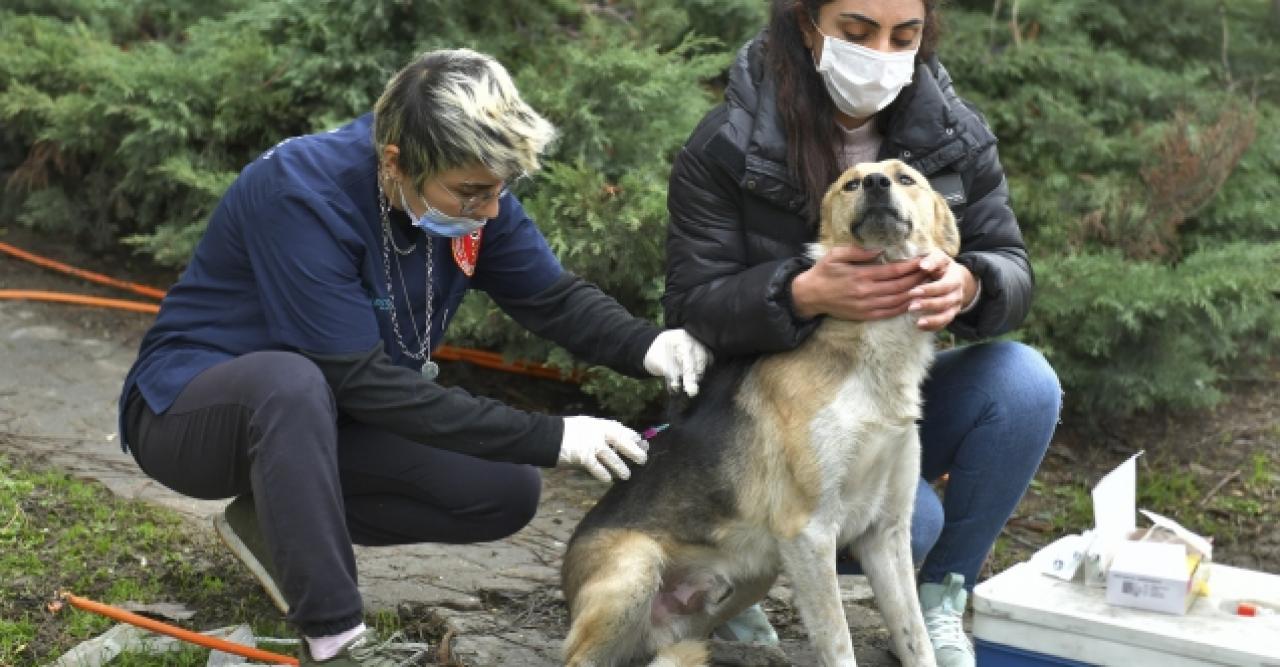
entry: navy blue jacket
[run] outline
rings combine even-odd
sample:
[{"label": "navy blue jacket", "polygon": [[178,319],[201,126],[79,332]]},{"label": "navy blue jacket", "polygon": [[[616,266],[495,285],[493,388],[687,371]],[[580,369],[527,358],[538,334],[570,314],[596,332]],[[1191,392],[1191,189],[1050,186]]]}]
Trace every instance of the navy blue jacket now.
[{"label": "navy blue jacket", "polygon": [[[166,296],[124,384],[120,409],[137,390],[156,414],[164,413],[191,379],[213,365],[258,350],[291,350],[312,359],[326,376],[340,412],[426,444],[486,458],[554,466],[563,429],[562,419],[522,411],[427,380],[418,371],[422,363],[405,354],[404,348],[417,352],[429,319],[431,348],[437,347],[468,289],[480,289],[524,326],[589,361],[635,376],[644,375],[643,357],[659,330],[633,317],[600,290],[564,270],[514,195],[501,198],[499,215],[484,226],[473,274],[465,273],[449,239],[427,237],[400,211],[392,209],[389,225],[397,249],[390,250],[391,266],[384,265],[383,226],[378,206],[377,161],[370,114],[334,131],[286,139],[246,167],[220,201],[187,269]],[[433,300],[427,308],[426,261],[431,247]]]}]

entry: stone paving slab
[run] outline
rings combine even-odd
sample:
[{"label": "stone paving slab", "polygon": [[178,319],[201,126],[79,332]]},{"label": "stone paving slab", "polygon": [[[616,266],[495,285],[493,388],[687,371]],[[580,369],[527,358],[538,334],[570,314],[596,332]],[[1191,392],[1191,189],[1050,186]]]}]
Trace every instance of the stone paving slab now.
[{"label": "stone paving slab", "polygon": [[[453,654],[467,667],[510,665],[538,667],[555,665],[562,629],[550,634],[545,627],[520,622],[520,604],[558,605],[558,567],[560,555],[574,525],[603,487],[577,471],[553,470],[544,475],[544,501],[532,524],[515,536],[499,542],[464,546],[430,544],[400,547],[357,548],[362,590],[369,610],[393,610],[406,603],[441,615],[453,630]],[[121,497],[140,499],[170,508],[203,525],[226,503],[188,499],[145,477],[120,447],[116,426],[116,402],[121,382],[136,352],[137,340],[114,341],[68,317],[65,306],[0,301],[0,452],[50,464],[81,478],[98,480]],[[898,664],[884,649],[886,641],[878,613],[860,604],[871,596],[861,578],[844,577],[846,604],[857,645],[859,664],[877,667]],[[718,664],[773,665],[781,658],[766,651],[727,645],[715,648]],[[793,665],[813,664],[813,657],[803,639],[787,637],[782,646]],[[790,590],[783,585],[775,588],[770,605],[786,606]]]}]

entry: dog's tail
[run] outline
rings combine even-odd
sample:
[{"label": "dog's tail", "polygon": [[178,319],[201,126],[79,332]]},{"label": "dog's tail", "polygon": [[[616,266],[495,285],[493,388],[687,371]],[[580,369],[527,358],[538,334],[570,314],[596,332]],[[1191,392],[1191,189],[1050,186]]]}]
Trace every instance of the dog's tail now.
[{"label": "dog's tail", "polygon": [[562,584],[570,612],[571,624],[564,646],[566,665],[578,667],[629,664],[654,654],[655,642],[652,614],[653,599],[661,587],[665,553],[658,541],[641,532],[629,530],[600,530],[581,536],[570,544],[563,563]]},{"label": "dog's tail", "polygon": [[704,667],[709,664],[710,657],[704,642],[695,640],[687,640],[662,648],[654,660],[648,667]]}]

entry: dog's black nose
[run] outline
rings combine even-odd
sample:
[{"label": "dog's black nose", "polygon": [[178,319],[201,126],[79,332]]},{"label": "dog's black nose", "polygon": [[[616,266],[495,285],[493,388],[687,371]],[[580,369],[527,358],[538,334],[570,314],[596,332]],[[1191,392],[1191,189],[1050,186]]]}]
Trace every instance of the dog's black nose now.
[{"label": "dog's black nose", "polygon": [[878,190],[887,191],[891,186],[891,181],[885,174],[869,174],[863,178],[862,183],[863,187],[869,192]]}]

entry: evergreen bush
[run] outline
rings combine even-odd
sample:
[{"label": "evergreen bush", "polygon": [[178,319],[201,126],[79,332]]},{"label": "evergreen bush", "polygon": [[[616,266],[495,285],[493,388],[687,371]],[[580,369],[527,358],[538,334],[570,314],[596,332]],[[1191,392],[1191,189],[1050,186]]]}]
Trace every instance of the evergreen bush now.
[{"label": "evergreen bush", "polygon": [[[599,284],[639,316],[659,318],[667,174],[672,156],[702,114],[714,104],[731,57],[765,20],[765,0],[551,0],[515,3],[478,0],[304,2],[109,0],[16,0],[0,11],[0,224],[38,227],[98,248],[125,243],[165,264],[184,264],[214,204],[242,166],[283,137],[334,127],[369,109],[388,76],[418,51],[464,45],[491,53],[509,67],[523,92],[563,133],[543,172],[517,189],[566,266]],[[1279,351],[1276,291],[1265,280],[1280,259],[1280,58],[1268,5],[1259,1],[1163,0],[1119,4],[1104,0],[952,0],[941,54],[960,91],[985,113],[1001,139],[1001,153],[1040,283],[1031,319],[1018,336],[1045,351],[1069,390],[1068,408],[1098,417],[1144,409],[1210,405],[1223,381]],[[484,299],[472,298],[457,319],[449,340],[570,367],[569,355],[520,331]],[[658,385],[593,370],[586,386],[619,416],[633,415],[658,395]]]}]

